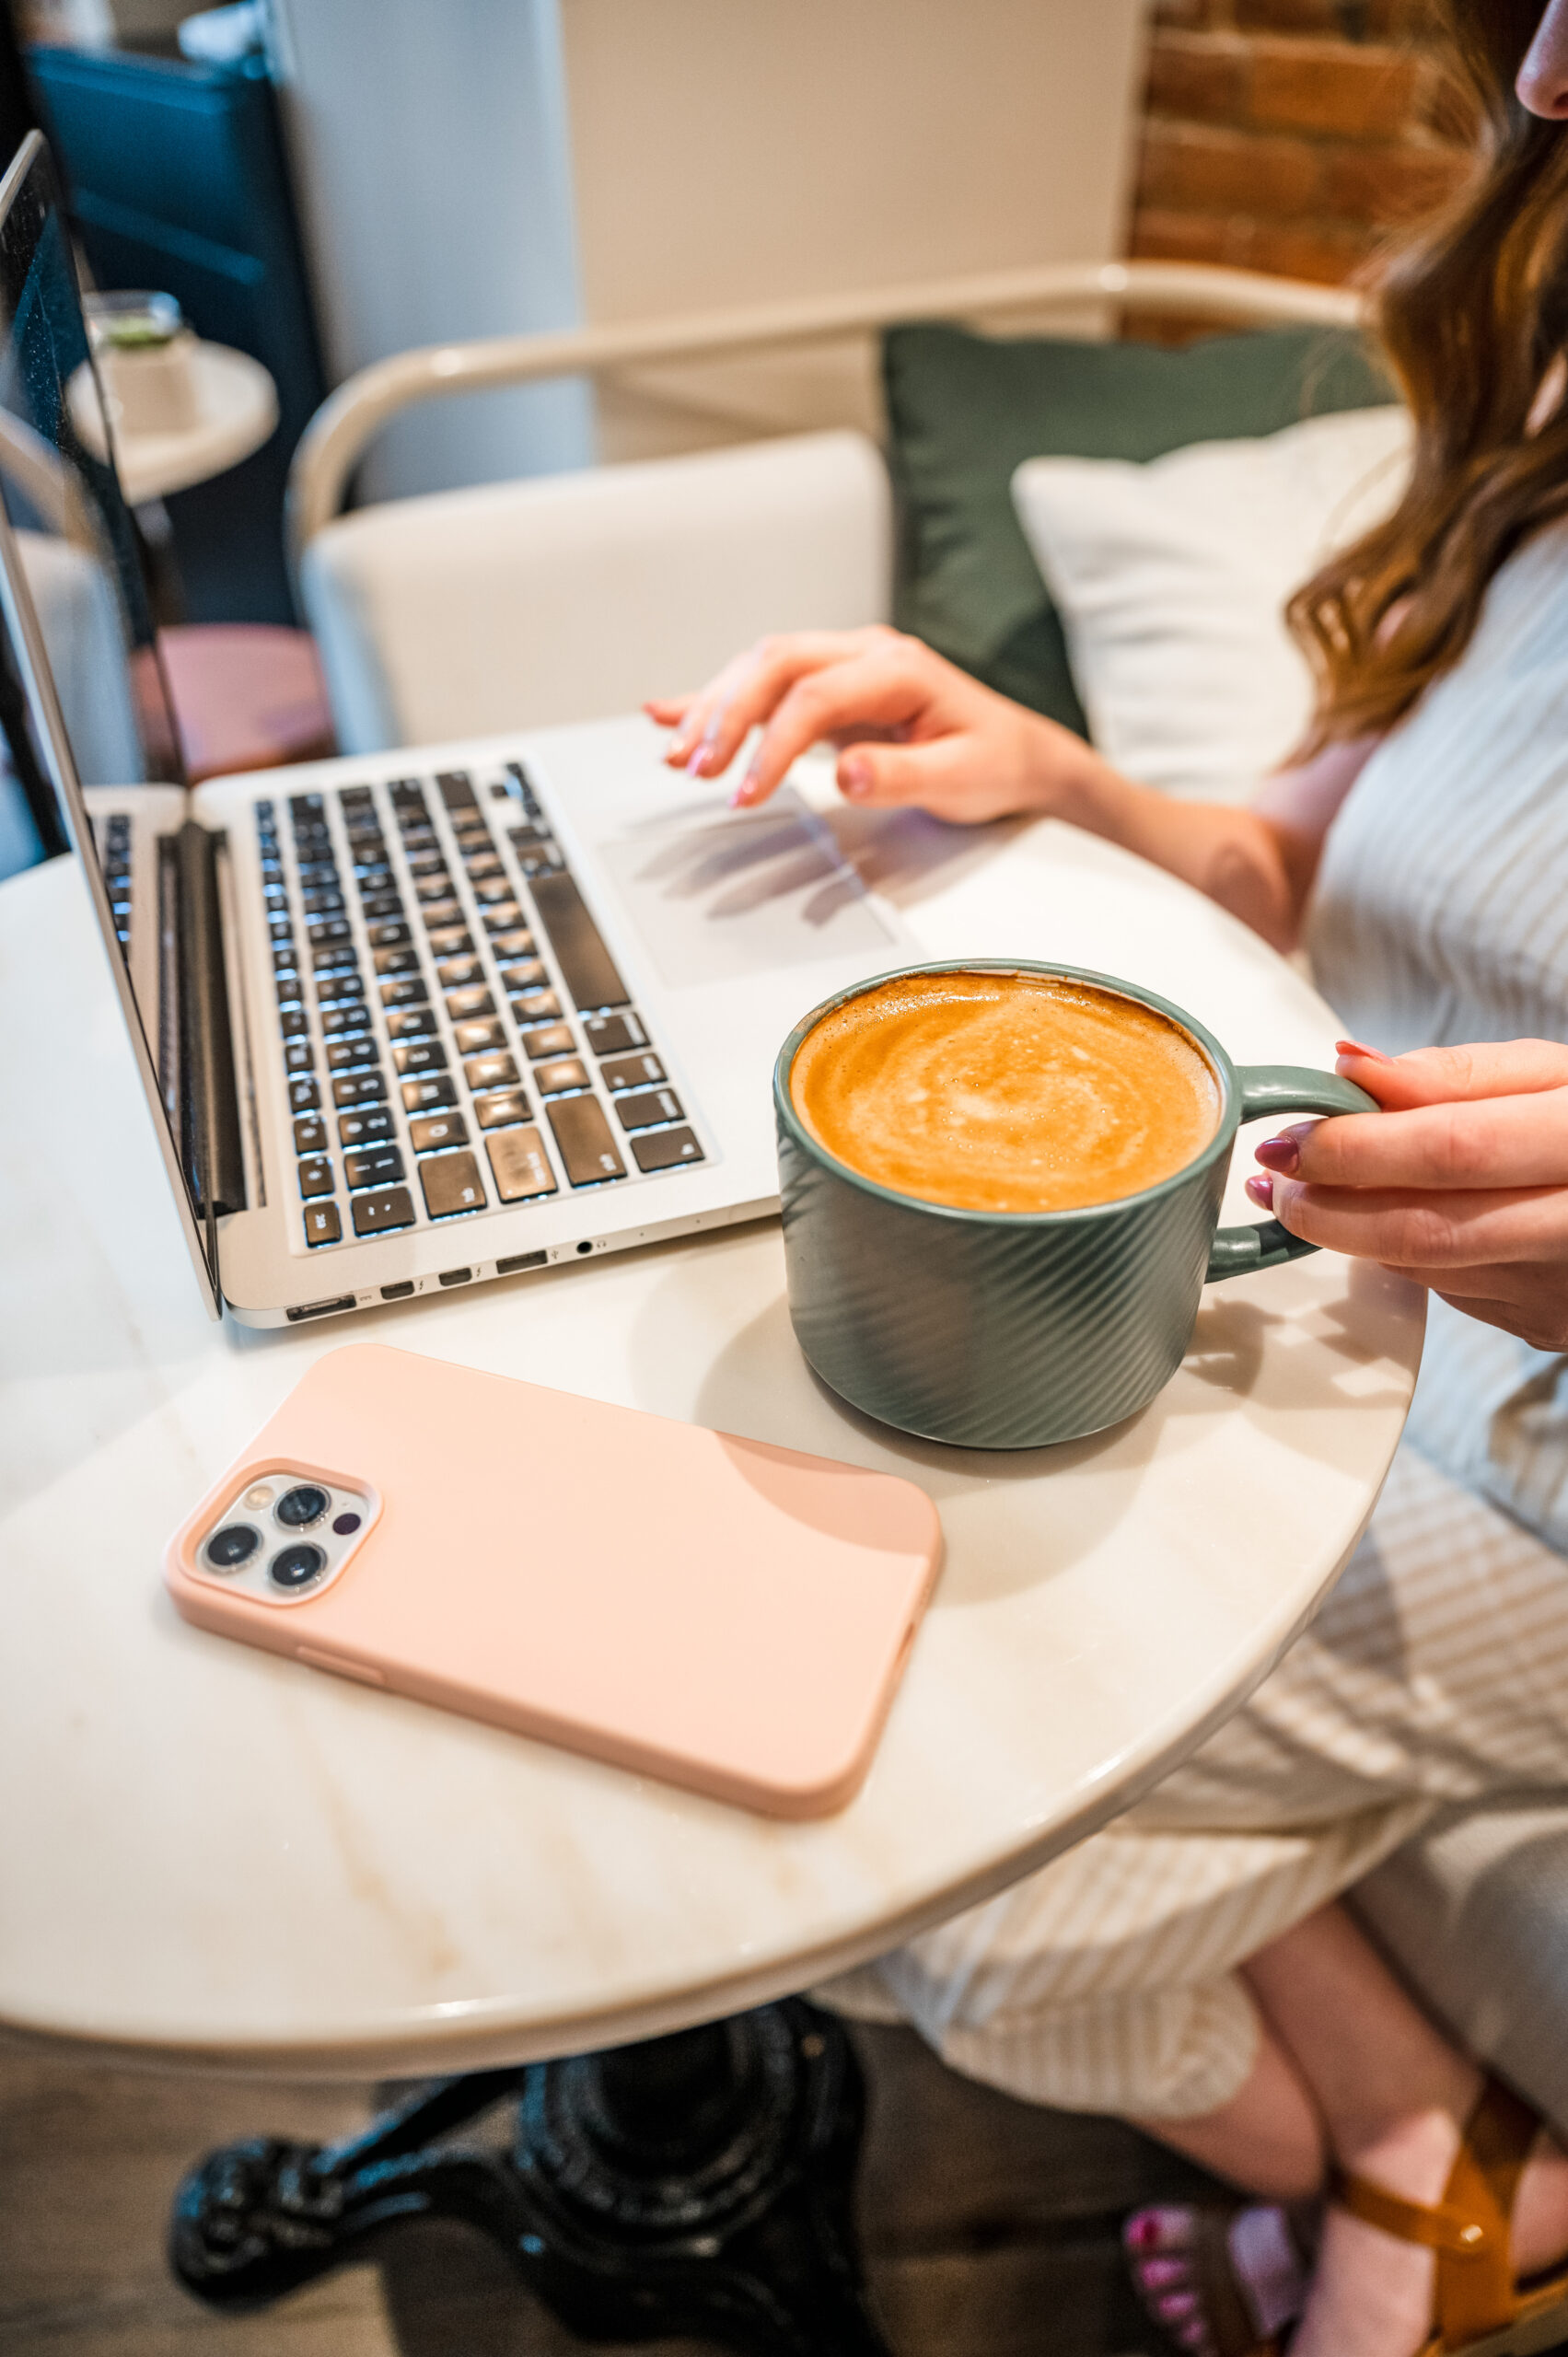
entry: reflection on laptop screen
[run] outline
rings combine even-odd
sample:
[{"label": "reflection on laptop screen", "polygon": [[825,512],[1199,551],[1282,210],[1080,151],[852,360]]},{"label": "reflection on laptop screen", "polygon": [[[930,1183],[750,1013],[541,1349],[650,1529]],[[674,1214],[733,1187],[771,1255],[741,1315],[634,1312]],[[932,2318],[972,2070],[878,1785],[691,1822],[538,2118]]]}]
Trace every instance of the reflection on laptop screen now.
[{"label": "reflection on laptop screen", "polygon": [[[0,180],[0,716],[17,767],[52,786],[86,867],[148,1098],[164,1127],[164,1159],[180,1190],[186,1234],[216,1315],[215,1210],[203,1180],[205,1141],[188,1083],[180,920],[172,886],[164,915],[163,855],[186,832],[177,739],[159,664],[142,541],[114,472],[99,385],[91,360],[69,236],[46,146],[32,134]],[[134,929],[130,911],[132,815],[139,807],[157,827],[157,873]],[[167,791],[145,803],[137,789],[162,785]]]},{"label": "reflection on laptop screen", "polygon": [[68,239],[45,157],[40,154],[0,228],[0,486],[16,552],[35,610],[77,781],[84,786],[180,780],[175,739],[158,665],[136,527],[105,455],[108,447],[99,388],[91,364]]}]

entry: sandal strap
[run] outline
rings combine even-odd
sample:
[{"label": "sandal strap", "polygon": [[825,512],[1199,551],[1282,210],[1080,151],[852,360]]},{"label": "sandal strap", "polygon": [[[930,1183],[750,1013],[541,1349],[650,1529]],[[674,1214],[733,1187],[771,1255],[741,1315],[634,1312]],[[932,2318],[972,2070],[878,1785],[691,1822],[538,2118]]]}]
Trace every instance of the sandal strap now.
[{"label": "sandal strap", "polygon": [[1509,2223],[1519,2179],[1539,2123],[1536,2114],[1500,2082],[1489,2077],[1468,2123],[1440,2205],[1411,2203],[1357,2175],[1336,2170],[1330,2196],[1344,2210],[1400,2239],[1435,2250],[1437,2258],[1434,2306],[1442,2346],[1451,2350],[1511,2322],[1516,2311]]}]

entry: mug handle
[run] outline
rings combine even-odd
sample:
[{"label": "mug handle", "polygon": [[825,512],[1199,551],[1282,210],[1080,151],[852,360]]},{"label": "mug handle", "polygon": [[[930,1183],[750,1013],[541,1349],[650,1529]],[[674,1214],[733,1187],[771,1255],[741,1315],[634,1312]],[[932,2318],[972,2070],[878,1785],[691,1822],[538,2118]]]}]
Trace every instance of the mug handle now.
[{"label": "mug handle", "polygon": [[[1238,1067],[1236,1075],[1241,1097],[1241,1121],[1295,1111],[1331,1115],[1381,1110],[1370,1094],[1342,1077],[1299,1066]],[[1278,1220],[1272,1219],[1219,1229],[1214,1237],[1205,1283],[1276,1267],[1319,1248],[1290,1232]]]}]

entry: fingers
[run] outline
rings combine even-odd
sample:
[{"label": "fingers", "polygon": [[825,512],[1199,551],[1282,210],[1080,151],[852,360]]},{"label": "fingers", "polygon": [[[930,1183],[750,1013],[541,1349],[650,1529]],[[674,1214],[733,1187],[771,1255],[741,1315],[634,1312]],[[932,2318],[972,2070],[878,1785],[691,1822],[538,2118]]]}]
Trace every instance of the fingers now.
[{"label": "fingers", "polygon": [[739,654],[693,696],[679,700],[682,707],[666,759],[671,765],[687,767],[696,774],[716,776],[727,767],[752,727],[767,720],[796,681],[833,664],[854,661],[876,643],[898,644],[897,634],[875,625],[864,631],[839,633],[800,633],[761,641]]},{"label": "fingers", "polygon": [[[1291,1232],[1316,1245],[1392,1266],[1428,1283],[1435,1275],[1487,1264],[1568,1260],[1568,1190],[1557,1188],[1438,1193],[1316,1187],[1278,1176],[1269,1187],[1270,1208]],[[1262,1190],[1254,1180],[1248,1190],[1259,1201]]]},{"label": "fingers", "polygon": [[[917,671],[893,648],[877,646],[851,658],[836,660],[796,679],[778,701],[754,750],[746,774],[731,799],[738,807],[753,806],[772,794],[796,759],[816,742],[867,726],[882,730],[901,726],[917,718],[927,694]],[[861,757],[888,759],[907,749],[888,745],[856,748]]]},{"label": "fingers", "polygon": [[1350,1115],[1293,1125],[1256,1150],[1265,1168],[1319,1186],[1347,1188],[1466,1190],[1547,1187],[1568,1183],[1568,1087],[1539,1093],[1446,1102],[1378,1115]]},{"label": "fingers", "polygon": [[1530,1094],[1568,1086],[1568,1047],[1547,1039],[1516,1040],[1417,1050],[1391,1060],[1353,1041],[1342,1041],[1337,1069],[1367,1090],[1388,1110],[1402,1110],[1442,1102]]}]

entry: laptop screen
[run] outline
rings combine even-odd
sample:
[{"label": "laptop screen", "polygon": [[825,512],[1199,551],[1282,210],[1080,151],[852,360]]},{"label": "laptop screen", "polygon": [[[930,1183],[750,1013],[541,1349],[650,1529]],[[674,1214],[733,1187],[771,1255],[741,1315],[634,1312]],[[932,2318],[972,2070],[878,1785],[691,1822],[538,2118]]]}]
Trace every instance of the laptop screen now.
[{"label": "laptop screen", "polygon": [[209,1305],[215,1314],[215,1242],[190,1141],[168,1005],[156,980],[160,968],[122,953],[111,888],[116,871],[91,820],[82,789],[115,788],[121,807],[135,804],[137,787],[184,784],[172,714],[157,656],[154,616],[139,529],[120,489],[81,305],[71,243],[47,149],[35,133],[0,180],[0,603],[6,630],[0,648],[0,716],[16,761],[52,786],[84,866],[162,1146]]}]

